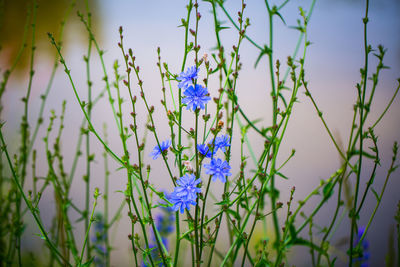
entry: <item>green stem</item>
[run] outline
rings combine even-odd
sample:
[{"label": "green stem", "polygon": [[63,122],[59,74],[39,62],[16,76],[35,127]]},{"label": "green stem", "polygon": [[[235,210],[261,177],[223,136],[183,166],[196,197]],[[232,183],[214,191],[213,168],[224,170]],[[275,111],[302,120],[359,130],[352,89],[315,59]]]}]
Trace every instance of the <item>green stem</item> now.
[{"label": "green stem", "polygon": [[96,39],[95,38],[91,28],[85,20],[82,14],[78,13],[78,15],[85,26],[95,47],[100,59],[103,72],[104,75],[103,80],[105,81],[106,85],[106,89],[108,94],[109,100],[109,102],[111,106],[115,121],[118,128],[120,134],[123,133],[123,129],[120,129],[119,121],[116,112],[114,104],[114,100],[111,93],[109,81],[106,68],[105,65],[103,56],[104,52],[105,51],[101,50]]},{"label": "green stem", "polygon": [[371,127],[373,130],[376,126],[381,120],[388,110],[392,104],[398,93],[400,88],[400,79],[398,79],[399,85],[398,85],[396,90],[395,91],[395,92],[392,97],[385,109],[376,121]]},{"label": "green stem", "polygon": [[364,106],[365,100],[367,79],[368,69],[368,59],[369,49],[367,39],[367,26],[368,20],[369,0],[366,0],[365,18],[363,18],[364,28],[364,61],[365,59],[362,81],[363,79],[363,87],[361,93],[359,90],[359,100],[360,124],[359,128],[360,132],[359,151],[359,155],[357,175],[353,208],[350,214],[351,218],[351,227],[349,245],[349,267],[353,267],[353,250],[354,234],[357,227],[357,220],[356,213],[359,189],[359,186],[361,178],[361,171],[363,156],[362,154],[363,150],[364,132],[363,134],[364,118]]},{"label": "green stem", "polygon": [[[43,115],[47,98],[52,87],[55,75],[59,65],[58,63],[59,59],[57,56],[54,62],[52,70],[45,92],[41,97],[42,102],[40,108],[36,125],[32,135],[31,141],[28,148],[28,154],[29,156],[32,149],[36,139],[40,125],[43,123]],[[61,23],[60,32],[59,31],[60,40],[59,42],[60,48],[64,34],[64,32],[66,21],[70,14],[74,6],[76,1],[74,1],[76,0],[72,1],[67,10]]]},{"label": "green stem", "polygon": [[[97,187],[95,190],[94,197],[94,201],[92,210],[88,227],[86,230],[86,232],[84,242],[82,247],[81,254],[79,262],[79,267],[82,263],[82,260],[84,255],[85,247],[85,246],[90,244],[88,243],[89,237],[89,235],[91,226],[94,220],[94,213],[97,203],[97,199],[99,195],[99,190]],[[88,260],[90,260],[89,258]]]},{"label": "green stem", "polygon": [[[240,29],[238,25],[236,23],[232,18],[223,5],[224,3],[224,1],[216,1],[217,3],[223,11],[226,16],[233,26],[239,31],[240,31]],[[252,44],[261,51],[265,50],[247,35],[245,33],[244,37]],[[213,9],[213,13],[216,14],[214,10],[215,9],[215,5],[214,1],[212,1]]]},{"label": "green stem", "polygon": [[25,203],[33,216],[36,223],[41,233],[42,237],[45,241],[49,247],[52,252],[56,255],[56,259],[59,264],[62,265],[63,263],[68,266],[72,266],[62,255],[50,240],[43,226],[39,217],[36,213],[35,209],[32,207],[31,203],[26,196],[21,185],[18,180],[17,175],[15,171],[10,158],[9,155],[3,135],[2,129],[0,126],[0,137],[2,144],[2,149],[4,152],[6,156],[8,164],[12,173],[12,176],[15,183]]},{"label": "green stem", "polygon": [[87,121],[89,125],[89,130],[93,132],[93,133],[96,137],[101,143],[109,154],[120,164],[125,167],[124,162],[124,161],[115,154],[104,141],[99,135],[92,124],[92,123],[85,109],[84,110],[84,105],[81,100],[78,93],[69,70],[67,67],[66,63],[61,53],[60,48],[56,43],[53,36],[50,33],[48,34],[52,44],[54,45],[60,57],[60,61],[64,67],[64,71],[65,71],[68,77],[73,90],[76,98],[82,111],[84,114]]},{"label": "green stem", "polygon": [[[84,212],[85,216],[85,229],[88,229],[89,225],[89,213],[90,197],[89,199],[90,191],[91,157],[90,150],[90,132],[88,131],[86,135],[86,169],[85,182],[86,186],[85,195],[85,208]],[[87,112],[89,120],[91,120],[92,104],[92,85],[90,71],[90,62],[92,47],[92,39],[90,33],[88,36],[88,45],[87,56],[85,57],[86,69],[86,74],[88,90],[88,97]],[[91,28],[91,14],[89,8],[88,0],[85,0],[88,27]],[[87,245],[86,258],[88,261],[91,257],[91,252],[90,239],[87,239]]]},{"label": "green stem", "polygon": [[[109,223],[109,182],[110,170],[109,172],[107,153],[105,150],[103,154],[104,160],[104,171],[105,175],[104,186],[105,190],[103,195],[104,203],[104,217],[105,233],[106,257],[106,267],[110,267],[111,257],[110,258],[111,251],[111,247],[109,237],[109,231],[111,226]],[[104,124],[104,130],[105,142],[108,143],[107,138],[106,124]]]}]

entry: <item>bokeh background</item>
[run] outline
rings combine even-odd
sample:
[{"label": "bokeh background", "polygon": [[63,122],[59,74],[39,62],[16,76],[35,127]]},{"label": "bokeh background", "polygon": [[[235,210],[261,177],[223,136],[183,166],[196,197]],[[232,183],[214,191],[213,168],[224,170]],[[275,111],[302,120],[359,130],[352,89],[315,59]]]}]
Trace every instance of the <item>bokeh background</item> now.
[{"label": "bokeh background", "polygon": [[[346,144],[351,123],[353,106],[357,96],[355,85],[360,81],[360,69],[363,65],[363,27],[362,20],[365,10],[365,1],[322,0],[317,2],[309,24],[308,37],[312,43],[307,53],[305,68],[310,89],[336,138]],[[157,60],[156,49],[161,46],[162,61],[167,62],[172,72],[179,73],[183,55],[184,41],[183,28],[179,28],[181,18],[186,16],[185,1],[98,0],[89,2],[93,17],[93,29],[102,48],[108,72],[112,76],[112,65],[115,59],[121,60],[121,54],[117,44],[119,40],[118,28],[123,25],[125,46],[132,48],[141,71],[148,99],[160,110],[161,84],[156,64]],[[287,201],[291,186],[296,186],[295,200],[303,199],[322,179],[327,179],[340,165],[341,161],[330,139],[309,100],[304,94],[304,89],[300,89],[299,102],[295,105],[294,112],[281,152],[281,161],[290,155],[292,149],[296,149],[296,154],[283,171],[289,179],[278,182],[283,202]],[[372,124],[379,116],[392,96],[398,84],[396,79],[400,77],[400,0],[382,0],[370,2],[368,40],[374,49],[381,43],[387,50],[384,63],[391,68],[382,72],[368,125]],[[41,101],[40,96],[45,90],[54,60],[55,52],[47,37],[47,32],[57,33],[69,1],[40,0],[36,32],[37,50],[29,114],[32,127],[36,121]],[[253,68],[259,52],[245,40],[241,49],[242,69],[237,90],[240,104],[251,119],[262,119],[262,125],[268,125],[271,117],[269,71],[266,56]],[[388,249],[390,237],[394,235],[394,217],[400,196],[400,175],[397,171],[391,178],[376,217],[367,235],[370,245],[370,266],[382,266]],[[65,156],[65,166],[70,166],[83,117],[65,73],[59,67],[44,113],[47,126],[52,108],[59,116],[63,99],[68,101],[62,145]],[[16,151],[20,138],[17,133],[23,110],[22,99],[28,84],[29,48],[26,52],[11,78],[3,97],[1,120],[6,122],[4,129],[11,151]],[[1,71],[9,67],[21,44],[28,1],[14,1],[1,1],[0,26],[0,65]],[[67,20],[63,52],[69,67],[84,100],[86,96],[86,77],[83,57],[87,52],[87,33],[76,14],[76,10],[84,11],[84,5],[80,1]],[[291,0],[281,13],[287,25],[275,17],[274,58],[284,63],[293,52],[299,33],[288,26],[294,26],[299,18],[298,9],[300,5],[307,11],[312,1]],[[397,98],[383,120],[376,128],[382,161],[374,185],[377,190],[381,189],[392,155],[391,150],[394,140],[400,141],[400,102]],[[248,1],[244,16],[250,18],[251,25],[246,33],[260,45],[268,44],[268,20],[264,0]],[[199,34],[200,54],[206,53],[210,56],[216,43],[210,3],[200,2],[200,11],[202,15]],[[127,236],[129,232],[129,220],[124,216],[112,232],[115,249],[112,253],[113,266],[128,263],[130,258]],[[104,123],[108,124],[109,140],[112,148],[122,155],[122,149],[107,101],[101,101],[93,110],[94,125],[101,131]],[[124,196],[116,191],[125,189],[126,179],[123,173],[116,170],[117,166],[110,158],[111,180],[111,206],[117,208]],[[349,233],[348,220],[346,216],[331,243],[336,246],[339,266],[343,264],[348,246],[344,244]],[[91,188],[103,186],[104,175],[101,145],[92,137],[92,147],[96,155],[93,171]],[[82,177],[85,170],[85,163],[82,156],[71,194],[72,199],[80,206],[84,206],[84,189]],[[102,69],[97,54],[93,53],[91,65],[94,95],[104,88]],[[37,251],[37,244],[42,242],[34,235],[38,231],[28,215],[26,221],[28,225],[23,244],[27,251]],[[152,164],[152,181],[166,190],[171,189],[162,164],[150,160],[146,162]],[[35,147],[38,151],[38,175],[46,176],[47,171],[43,140],[46,128],[42,126]],[[53,213],[52,192],[43,195],[40,206],[45,224],[50,226]],[[326,225],[330,221],[335,202],[333,198],[315,219],[317,224]],[[304,256],[302,248],[291,252],[290,261],[297,266],[308,266],[310,259]],[[226,49],[230,49],[238,36],[233,28],[222,31],[222,41]],[[375,205],[374,197],[370,194],[367,200],[368,209],[361,214],[360,224],[366,223]],[[234,19],[240,6],[240,1],[227,0],[225,5]],[[257,155],[262,140],[250,132],[249,136]],[[149,137],[146,150],[148,154],[156,141]],[[219,9],[219,19],[226,22],[225,26],[231,26],[223,13]],[[216,94],[218,88],[211,83],[209,90],[211,95]],[[370,70],[375,69],[376,60],[371,56]],[[161,115],[155,119],[163,126],[167,126]],[[317,202],[317,198],[308,204],[310,212]],[[125,122],[129,123],[129,109],[127,105]],[[372,162],[365,164],[365,171],[371,170]],[[168,130],[161,126],[160,135],[167,134]],[[234,157],[232,165],[234,170],[239,159]],[[77,219],[78,215],[71,212],[71,217]],[[78,224],[77,231],[81,231],[82,225]],[[271,1],[277,5],[283,1]]]}]

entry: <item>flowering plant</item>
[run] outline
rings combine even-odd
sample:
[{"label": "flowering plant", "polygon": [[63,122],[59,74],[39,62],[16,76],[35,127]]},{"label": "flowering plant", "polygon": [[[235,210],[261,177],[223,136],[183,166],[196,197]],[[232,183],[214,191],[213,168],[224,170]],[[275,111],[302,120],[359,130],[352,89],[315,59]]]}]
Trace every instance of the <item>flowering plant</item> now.
[{"label": "flowering plant", "polygon": [[[265,1],[269,26],[269,44],[261,45],[252,39],[248,29],[250,25],[245,0],[240,1],[235,18],[228,9],[228,0],[187,0],[186,18],[182,19],[184,54],[175,62],[163,62],[161,48],[157,48],[157,67],[161,80],[161,106],[147,90],[134,50],[125,48],[123,27],[119,28],[118,48],[121,55],[113,64],[113,76],[108,72],[104,52],[96,39],[88,0],[85,12],[77,14],[88,34],[88,52],[85,56],[87,98],[82,90],[75,73],[70,70],[61,42],[64,23],[60,35],[47,34],[57,54],[52,75],[62,66],[83,118],[76,150],[72,158],[72,167],[68,175],[65,167],[61,141],[71,138],[62,138],[66,105],[64,101],[59,118],[52,110],[44,136],[45,160],[40,161],[34,143],[43,119],[42,114],[49,90],[44,95],[36,126],[31,128],[29,105],[32,78],[34,73],[36,0],[25,24],[32,26],[31,63],[27,94],[23,97],[24,111],[21,121],[21,145],[13,159],[3,135],[3,123],[0,132],[2,148],[0,170],[0,214],[10,219],[0,223],[0,251],[0,264],[13,265],[16,258],[20,267],[24,259],[21,245],[26,213],[31,214],[49,253],[48,266],[104,266],[121,265],[120,249],[129,247],[130,263],[136,266],[183,266],[190,262],[192,266],[281,266],[295,262],[289,253],[299,247],[306,247],[310,252],[308,266],[333,266],[337,261],[352,266],[368,264],[371,252],[367,237],[390,177],[396,171],[398,146],[394,142],[392,158],[382,186],[376,186],[374,182],[381,164],[376,128],[392,104],[400,88],[400,80],[391,100],[380,116],[369,116],[374,109],[372,104],[380,73],[386,67],[382,61],[387,50],[380,46],[372,48],[367,39],[369,0],[366,1],[364,24],[364,44],[365,60],[357,90],[348,144],[344,146],[334,134],[311,91],[305,64],[311,43],[307,30],[316,0],[312,0],[307,11],[300,7],[296,26],[290,26],[299,36],[294,54],[288,58],[284,66],[278,58],[272,38],[276,33],[273,22],[277,18],[287,25],[282,12],[290,1],[284,1],[278,6]],[[304,93],[341,160],[340,166],[316,185],[307,185],[307,193],[295,195],[295,186],[288,186],[287,165],[295,155],[295,150],[288,154],[284,146],[293,117],[294,108],[299,101],[300,91]],[[266,58],[268,65],[269,113],[260,112],[261,120],[255,119],[240,98],[243,48],[244,41],[259,53],[254,66]],[[201,48],[201,4],[210,8],[216,45],[214,51]],[[93,109],[99,101],[104,101],[109,108],[117,138],[109,140],[107,126],[101,133]],[[97,52],[103,74],[103,90],[96,93],[91,77],[92,55]],[[84,189],[82,204],[73,198],[82,143],[85,143],[83,179],[76,187]],[[42,195],[54,196],[54,219],[51,227],[44,223]],[[236,35],[230,50],[223,46],[222,31],[229,29],[219,18],[220,11],[225,17]],[[333,242],[331,238],[341,238],[336,229],[348,227],[345,249]],[[124,178],[124,186],[112,192],[109,187],[118,184],[109,178],[113,175]],[[95,187],[99,181],[95,166],[104,166],[104,187]],[[378,62],[372,75],[368,61],[372,51]],[[11,71],[5,73],[0,89],[0,98],[6,87]],[[37,175],[36,163],[46,162],[48,168]],[[114,230],[125,237],[127,243],[110,237]],[[114,192],[121,204],[110,206],[110,197]],[[374,209],[368,209],[366,202],[374,200]],[[116,227],[119,221],[128,223],[129,227]],[[329,220],[319,220],[324,209]],[[59,126],[54,143],[51,142],[58,122]],[[103,163],[95,157],[103,151]],[[76,5],[73,0],[67,14]],[[29,177],[32,184],[24,184]],[[366,161],[373,167],[365,168]],[[98,202],[104,210],[99,212]],[[110,159],[115,165],[109,168]],[[94,150],[93,144],[102,151]]]}]

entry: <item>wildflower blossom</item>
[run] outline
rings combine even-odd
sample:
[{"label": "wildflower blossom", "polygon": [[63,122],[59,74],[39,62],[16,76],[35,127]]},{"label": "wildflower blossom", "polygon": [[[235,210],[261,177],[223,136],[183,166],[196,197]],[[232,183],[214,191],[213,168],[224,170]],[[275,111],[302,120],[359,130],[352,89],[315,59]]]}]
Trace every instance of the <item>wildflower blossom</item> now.
[{"label": "wildflower blossom", "polygon": [[190,209],[190,205],[196,205],[196,201],[186,197],[187,196],[178,196],[175,191],[173,192],[172,192],[169,198],[169,201],[174,204],[173,205],[172,207],[173,211],[180,211],[180,213],[183,213],[185,209],[191,210]]},{"label": "wildflower blossom", "polygon": [[[369,245],[369,244],[368,240],[364,239],[361,242],[361,256],[358,257],[353,260],[355,262],[360,262],[360,267],[368,267],[368,260],[370,255],[368,251]],[[365,231],[365,227],[360,227],[358,231],[356,240],[355,241],[355,246],[357,246],[361,239],[361,238]]]},{"label": "wildflower blossom", "polygon": [[[156,243],[152,244],[154,243],[150,244],[149,245],[150,252],[150,256],[152,259],[155,267],[156,266],[161,267],[165,266],[162,261],[162,259],[159,252],[158,246]],[[163,245],[167,248],[168,248],[168,239],[161,237],[161,241]],[[148,260],[144,258],[142,266],[144,267],[148,267],[152,266],[148,261]],[[155,239],[154,242],[156,242]]]},{"label": "wildflower blossom", "polygon": [[206,103],[212,99],[208,95],[207,97],[208,92],[207,88],[200,86],[202,85],[196,84],[195,87],[191,86],[187,88],[184,92],[184,94],[186,97],[182,99],[182,103],[187,104],[187,109],[192,109],[190,110],[195,111],[197,108],[204,109]]},{"label": "wildflower blossom", "polygon": [[196,194],[201,192],[201,188],[196,187],[201,181],[201,179],[196,179],[195,175],[191,174],[186,174],[180,178],[180,179],[176,181],[179,186],[175,188],[175,194],[180,197],[182,196],[192,200],[196,200],[197,196]]},{"label": "wildflower blossom", "polygon": [[[197,147],[199,153],[204,156],[208,158],[211,158],[212,154],[210,148],[209,149],[208,145],[204,144],[198,144]],[[215,154],[214,152],[213,154]]]},{"label": "wildflower blossom", "polygon": [[93,245],[96,254],[94,258],[94,262],[95,266],[105,266],[105,258],[108,253],[105,242],[106,242],[106,230],[103,217],[102,214],[98,213],[96,215],[95,213],[94,230],[94,234],[91,238]]},{"label": "wildflower blossom", "polygon": [[155,222],[157,230],[160,232],[161,236],[164,236],[173,232],[174,228],[173,223],[175,217],[171,210],[168,208],[163,208],[164,212],[165,210],[164,214],[158,214],[156,217]]},{"label": "wildflower blossom", "polygon": [[203,164],[206,169],[206,174],[208,174],[212,175],[212,180],[215,181],[218,177],[222,182],[226,182],[226,176],[231,176],[230,170],[231,168],[227,162],[220,159],[217,159],[213,158],[210,164]]},{"label": "wildflower blossom", "polygon": [[[155,226],[161,238],[161,242],[168,251],[169,244],[167,236],[173,232],[174,228],[174,224],[173,224],[175,216],[171,209],[169,208],[162,207],[163,213],[156,215],[155,222]],[[154,232],[153,231],[152,238],[152,243],[148,245],[150,250],[150,255],[152,259],[156,266],[164,266],[162,261]],[[143,259],[143,264],[141,265],[145,267],[151,266],[147,261],[147,259]]]},{"label": "wildflower blossom", "polygon": [[[224,152],[226,152],[226,147],[229,147],[230,145],[230,139],[229,135],[221,135],[223,136],[216,137],[214,141],[214,150],[215,152],[219,149],[220,149]],[[210,142],[211,145],[213,142]]]},{"label": "wildflower blossom", "polygon": [[150,155],[154,160],[158,158],[161,154],[171,146],[171,140],[166,140],[161,143],[160,146],[156,145],[153,150],[150,154]]},{"label": "wildflower blossom", "polygon": [[185,209],[190,209],[190,205],[196,205],[197,193],[201,193],[201,188],[196,187],[201,181],[201,179],[196,179],[195,175],[191,174],[186,174],[180,178],[177,182],[177,186],[174,190],[167,198],[174,205],[170,208],[174,211],[180,210],[181,213],[183,213]]},{"label": "wildflower blossom", "polygon": [[194,66],[190,67],[189,67],[186,72],[182,72],[177,78],[180,82],[178,83],[178,87],[181,88],[185,89],[191,85],[193,80],[196,79],[199,71],[199,68],[197,68]]}]

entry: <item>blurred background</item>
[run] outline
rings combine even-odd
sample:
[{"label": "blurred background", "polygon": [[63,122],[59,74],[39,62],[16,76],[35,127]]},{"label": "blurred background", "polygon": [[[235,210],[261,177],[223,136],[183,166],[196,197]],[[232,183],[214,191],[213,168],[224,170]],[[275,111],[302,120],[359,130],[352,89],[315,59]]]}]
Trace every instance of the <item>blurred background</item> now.
[{"label": "blurred background", "polygon": [[[360,69],[364,62],[362,18],[365,12],[365,1],[321,0],[316,3],[308,28],[308,38],[312,43],[307,52],[305,70],[310,89],[336,138],[347,145],[354,104],[357,97],[356,83],[360,82]],[[119,38],[118,28],[123,25],[125,48],[132,48],[141,71],[147,96],[153,106],[160,110],[161,82],[157,66],[157,47],[161,48],[162,61],[167,62],[172,73],[180,73],[184,46],[184,31],[179,26],[186,15],[185,1],[98,0],[89,2],[93,18],[93,31],[104,53],[105,64],[111,78],[113,61],[118,59],[122,66],[121,53],[117,45]],[[301,89],[280,155],[281,163],[290,155],[293,148],[297,153],[282,172],[290,179],[278,181],[282,202],[286,202],[292,186],[296,186],[295,200],[303,199],[322,179],[326,179],[340,167],[341,161],[310,101]],[[375,50],[380,43],[388,50],[383,63],[391,68],[382,71],[367,126],[372,125],[383,111],[396,89],[400,75],[400,1],[396,0],[371,1],[369,16],[368,41]],[[29,112],[31,127],[35,124],[41,103],[40,96],[46,89],[56,54],[47,37],[47,32],[54,33],[57,40],[60,23],[69,5],[69,1],[39,0],[35,39],[37,47],[35,56],[33,84]],[[39,133],[35,148],[38,152],[38,174],[44,176],[48,173],[43,140],[52,109],[60,116],[63,99],[67,101],[62,147],[64,154],[65,166],[71,166],[83,116],[75,98],[67,77],[60,66],[57,73],[45,108],[44,117],[45,122]],[[266,56],[254,67],[259,51],[245,40],[240,51],[243,67],[240,73],[237,91],[240,105],[251,119],[262,119],[262,125],[269,126],[271,116],[269,70]],[[370,245],[370,266],[382,266],[389,248],[389,237],[394,235],[396,205],[400,200],[400,174],[398,170],[391,177],[380,207],[367,235]],[[26,93],[30,60],[30,37],[28,33],[28,45],[4,93],[2,101],[1,121],[5,121],[4,131],[11,151],[15,152],[21,139],[18,135],[23,106],[21,99]],[[1,72],[10,67],[21,45],[29,1],[15,0],[11,1],[0,1],[0,64]],[[63,44],[63,53],[82,98],[87,98],[86,69],[83,56],[87,54],[88,35],[75,11],[85,12],[83,1],[79,1],[67,19]],[[293,54],[299,34],[289,26],[296,26],[299,18],[298,6],[302,6],[307,12],[310,8],[311,1],[291,0],[281,12],[286,24],[274,18],[274,60],[279,59],[285,68],[286,57]],[[384,118],[376,128],[382,161],[373,186],[378,192],[383,184],[392,155],[391,149],[395,140],[400,141],[400,100],[396,99]],[[248,1],[244,16],[250,18],[251,25],[247,33],[256,43],[263,45],[268,43],[268,17],[264,1]],[[216,42],[210,3],[199,1],[201,17],[199,35],[200,55],[215,53]],[[105,99],[93,108],[93,124],[102,133],[103,124],[107,123],[110,146],[121,156],[122,150],[109,105]],[[114,266],[128,263],[130,258],[130,247],[127,239],[129,222],[125,210],[112,238],[115,249],[111,256]],[[126,174],[116,170],[118,165],[110,159],[111,181],[111,206],[117,209],[124,198],[117,190],[125,190]],[[346,256],[349,223],[347,214],[331,242],[337,248],[338,266],[342,266]],[[96,185],[102,189],[104,178],[102,146],[92,137],[92,149],[96,154],[91,185],[92,191]],[[84,205],[84,189],[82,177],[85,171],[85,162],[82,156],[70,196],[79,207]],[[92,54],[91,66],[94,96],[104,89],[103,74],[98,56],[95,50]],[[147,164],[152,164],[152,182],[167,190],[173,189],[165,177],[165,169],[160,161],[153,162],[149,157]],[[36,244],[42,242],[34,235],[38,230],[26,215],[27,228],[23,245],[27,251],[35,251]],[[49,227],[54,213],[52,202],[53,195],[49,192],[42,197],[40,206],[42,218]],[[330,222],[335,202],[334,197],[315,219],[315,223],[324,226]],[[233,28],[222,31],[222,43],[229,52],[237,38],[237,32]],[[308,266],[310,259],[302,255],[302,249],[295,249],[288,260],[299,266]],[[366,203],[368,207],[361,215],[359,224],[366,224],[375,204],[375,198],[370,193]],[[250,131],[249,137],[257,155],[262,151],[262,139]],[[227,0],[226,8],[234,19],[240,7],[240,1]],[[168,135],[167,125],[161,111],[155,119],[160,125],[159,136]],[[214,97],[218,90],[216,79],[210,83],[209,90]],[[149,136],[146,149],[147,155],[155,144],[154,138]],[[238,171],[240,157],[233,156],[232,169]],[[232,26],[219,8],[219,19],[226,22],[223,26]],[[125,105],[125,122],[130,124],[129,106]],[[371,56],[370,71],[375,70],[377,59]],[[311,211],[318,202],[316,197],[304,212]],[[373,161],[365,163],[365,172],[370,172]],[[79,215],[71,212],[71,217],[77,219]],[[191,66],[193,58],[189,58],[187,66]],[[205,71],[201,70],[200,77],[204,77]],[[278,5],[284,1],[271,1]],[[239,146],[235,146],[234,151],[239,151]],[[124,91],[125,100],[129,95]]]}]

